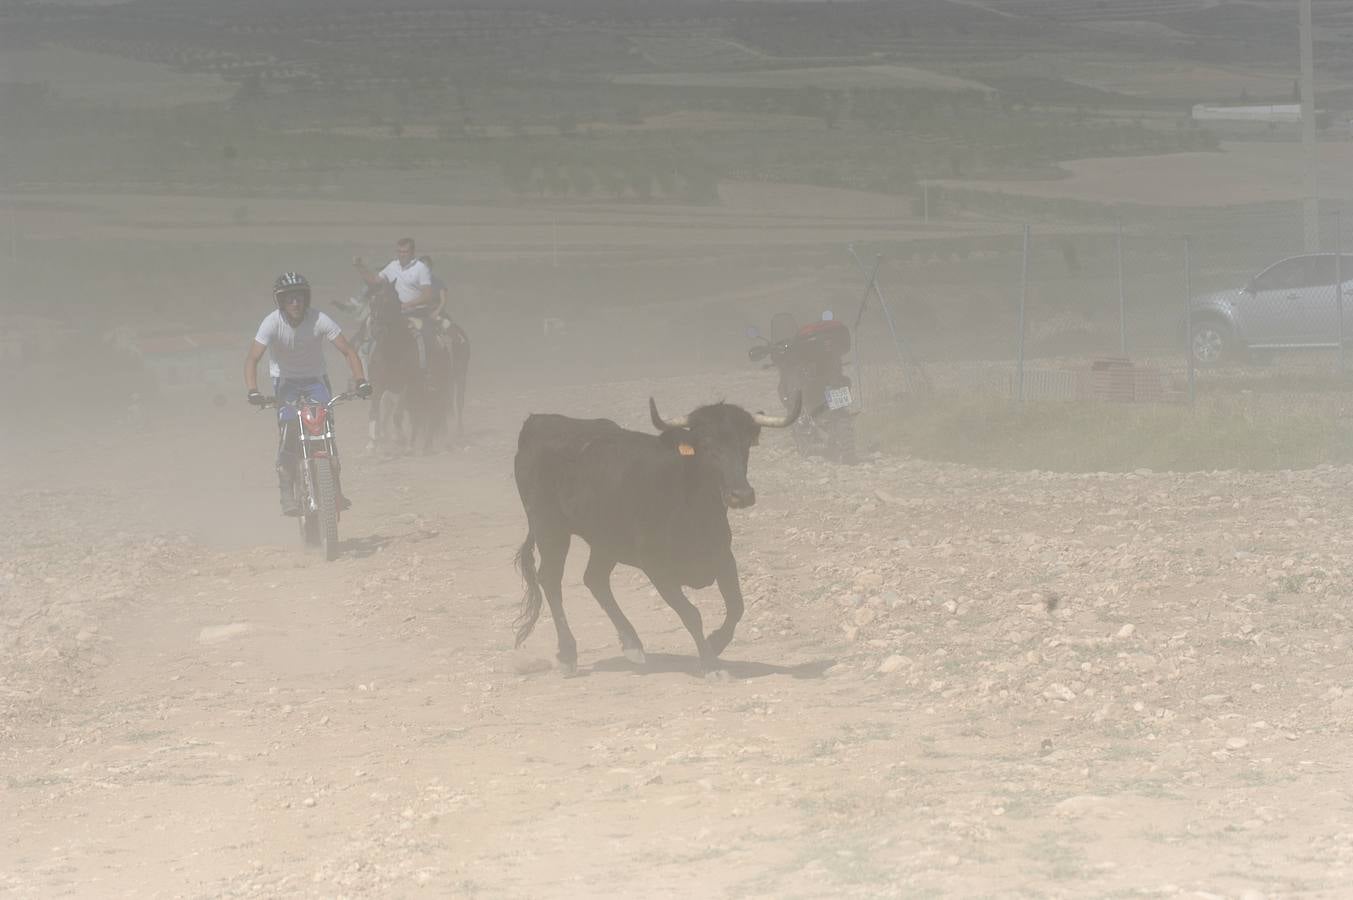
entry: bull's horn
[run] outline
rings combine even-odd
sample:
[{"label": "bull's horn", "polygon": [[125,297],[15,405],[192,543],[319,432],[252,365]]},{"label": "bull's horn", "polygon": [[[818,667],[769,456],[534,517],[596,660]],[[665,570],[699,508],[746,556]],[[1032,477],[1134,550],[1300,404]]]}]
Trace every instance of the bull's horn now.
[{"label": "bull's horn", "polygon": [[650,412],[653,425],[660,431],[667,431],[678,428],[683,428],[688,427],[688,419],[684,417],[668,420],[664,420],[660,415],[656,406],[654,399],[650,396]]},{"label": "bull's horn", "polygon": [[801,412],[802,404],[802,391],[796,392],[794,404],[790,412],[782,417],[769,416],[763,413],[753,413],[754,422],[762,427],[781,428],[787,427],[795,421]]}]

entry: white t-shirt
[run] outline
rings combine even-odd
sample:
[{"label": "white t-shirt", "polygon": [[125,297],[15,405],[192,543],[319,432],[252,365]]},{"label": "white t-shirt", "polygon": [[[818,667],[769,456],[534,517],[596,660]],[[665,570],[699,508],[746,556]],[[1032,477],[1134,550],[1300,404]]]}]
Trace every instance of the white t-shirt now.
[{"label": "white t-shirt", "polygon": [[402,267],[398,259],[392,261],[380,271],[379,277],[394,285],[401,303],[411,303],[421,296],[422,287],[432,285],[430,269],[420,260],[416,259],[406,267]]},{"label": "white t-shirt", "polygon": [[255,338],[256,342],[268,348],[270,355],[270,371],[273,376],[285,379],[320,379],[327,373],[323,354],[324,342],[336,340],[343,332],[333,319],[311,307],[306,313],[298,327],[293,327],[279,309],[263,319]]}]

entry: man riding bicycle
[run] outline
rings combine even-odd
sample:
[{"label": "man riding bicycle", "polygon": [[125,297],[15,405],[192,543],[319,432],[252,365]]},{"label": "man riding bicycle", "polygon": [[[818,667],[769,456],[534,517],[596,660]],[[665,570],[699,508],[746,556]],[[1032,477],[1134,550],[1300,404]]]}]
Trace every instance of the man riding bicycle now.
[{"label": "man riding bicycle", "polygon": [[[277,309],[264,318],[251,345],[245,363],[244,376],[250,404],[261,406],[268,401],[257,389],[257,366],[265,350],[270,353],[270,370],[279,411],[279,448],[276,462],[283,515],[294,516],[299,514],[293,486],[297,471],[298,449],[294,444],[295,427],[290,428],[292,438],[288,440],[288,425],[297,421],[296,402],[303,394],[320,403],[327,403],[332,397],[323,354],[324,341],[331,341],[348,362],[358,396],[370,397],[371,387],[365,376],[361,359],[331,317],[311,308],[311,287],[303,275],[288,271],[276,279],[273,288]],[[339,508],[349,508],[349,504],[339,487]]]}]

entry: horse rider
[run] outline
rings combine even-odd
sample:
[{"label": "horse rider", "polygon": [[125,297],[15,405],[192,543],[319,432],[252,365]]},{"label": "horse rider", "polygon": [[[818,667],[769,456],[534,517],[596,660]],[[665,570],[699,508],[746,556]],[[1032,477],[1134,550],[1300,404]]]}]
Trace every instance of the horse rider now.
[{"label": "horse rider", "polygon": [[[299,457],[298,448],[287,439],[288,431],[294,435],[298,414],[294,404],[303,394],[320,403],[327,403],[332,397],[323,352],[325,340],[331,341],[348,363],[358,396],[369,397],[372,389],[366,378],[360,357],[334,320],[324,313],[311,308],[311,288],[305,277],[294,272],[285,272],[274,281],[273,293],[277,308],[264,318],[249,349],[243,370],[248,402],[261,407],[267,400],[257,389],[257,366],[265,350],[269,352],[273,389],[278,404],[279,444],[276,462],[282,515],[295,516],[299,511],[293,487]],[[338,489],[340,510],[352,505],[343,495],[341,485]],[[335,458],[335,478],[338,479],[338,462]]]},{"label": "horse rider", "polygon": [[400,302],[402,311],[416,329],[420,368],[427,369],[428,351],[425,334],[435,334],[435,314],[439,303],[429,267],[415,255],[415,241],[410,237],[398,239],[396,246],[396,257],[377,273],[372,273],[360,257],[353,258],[353,264],[363,281],[371,288],[383,287],[387,283],[393,285]]}]

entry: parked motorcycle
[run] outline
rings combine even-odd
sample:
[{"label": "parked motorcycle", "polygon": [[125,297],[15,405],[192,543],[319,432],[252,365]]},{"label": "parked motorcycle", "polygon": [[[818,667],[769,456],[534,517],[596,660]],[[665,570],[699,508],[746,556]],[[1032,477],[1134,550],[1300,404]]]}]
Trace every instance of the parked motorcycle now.
[{"label": "parked motorcycle", "polygon": [[843,359],[851,346],[850,330],[827,311],[821,321],[799,328],[788,313],[777,313],[771,322],[771,338],[763,338],[756,327],[748,328],[748,336],[762,343],[749,349],[748,358],[754,362],[769,358],[768,366],[779,370],[778,393],[786,409],[790,408],[797,393],[802,392],[804,410],[790,429],[801,456],[820,456],[832,462],[854,464],[857,460],[852,405],[852,382],[843,371]]},{"label": "parked motorcycle", "polygon": [[293,405],[297,411],[296,419],[285,422],[281,434],[282,460],[292,460],[297,467],[292,479],[293,490],[297,503],[300,534],[305,547],[321,547],[327,560],[335,560],[338,550],[338,530],[340,496],[338,477],[339,463],[331,410],[338,404],[359,397],[356,392],[345,392],[335,396],[325,404],[304,394],[292,404],[283,404],[274,397],[266,397],[260,408],[278,408],[285,405]]}]

